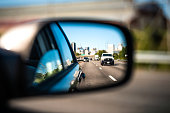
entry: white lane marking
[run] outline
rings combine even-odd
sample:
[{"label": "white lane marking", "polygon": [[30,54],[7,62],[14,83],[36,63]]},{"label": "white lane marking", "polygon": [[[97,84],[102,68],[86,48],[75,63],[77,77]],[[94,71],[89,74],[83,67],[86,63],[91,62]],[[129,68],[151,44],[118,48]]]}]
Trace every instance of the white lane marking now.
[{"label": "white lane marking", "polygon": [[102,68],[100,67],[98,68],[102,70]]},{"label": "white lane marking", "polygon": [[110,75],[109,74],[110,79],[114,80],[112,81],[117,81],[115,78]]}]

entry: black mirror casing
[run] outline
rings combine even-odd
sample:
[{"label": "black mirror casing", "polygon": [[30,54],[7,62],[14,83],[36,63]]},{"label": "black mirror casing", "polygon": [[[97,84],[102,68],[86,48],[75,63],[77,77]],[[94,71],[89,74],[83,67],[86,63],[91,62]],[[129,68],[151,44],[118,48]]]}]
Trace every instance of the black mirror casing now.
[{"label": "black mirror casing", "polygon": [[[7,99],[26,96],[32,95],[30,96],[36,95],[47,94],[49,93],[28,93],[28,88],[27,88],[31,80],[30,76],[28,79],[28,77],[27,68],[23,62],[21,57],[20,55],[13,52],[2,49],[0,49],[0,63],[1,61],[0,69],[0,73],[1,75],[5,75],[7,76],[2,76],[2,79],[0,79],[2,88],[1,88],[3,92],[1,97],[3,98],[4,97]],[[126,59],[128,60],[126,74],[125,72],[125,77],[119,82],[113,85],[103,86],[92,89],[83,90],[80,92],[94,91],[102,89],[110,88],[119,86],[124,84],[128,82],[131,77],[132,66],[133,62],[133,53],[132,36],[129,30],[120,23],[117,23],[112,21],[98,20],[78,19],[49,19],[51,20],[42,21],[42,24],[38,31],[40,31],[45,26],[51,23],[58,22],[74,22],[93,23],[110,25],[116,27],[120,29],[124,35],[127,43],[128,48],[127,49],[128,58]],[[85,79],[85,73],[81,73],[81,78]],[[35,70],[30,68],[29,69],[31,73],[34,73]],[[74,55],[74,61],[78,63],[76,58]],[[67,94],[65,92],[61,94]],[[71,51],[72,53],[73,55],[73,51]]]},{"label": "black mirror casing", "polygon": [[0,91],[1,89],[0,98],[2,99],[0,99],[2,103],[0,105],[4,105],[6,101],[7,100],[11,98],[21,97],[22,96],[26,94],[26,90],[25,92],[26,86],[25,82],[26,80],[24,76],[23,77],[24,71],[24,64],[21,57],[17,54],[13,52],[7,50],[1,49],[0,50],[0,73],[1,77],[0,82]]}]

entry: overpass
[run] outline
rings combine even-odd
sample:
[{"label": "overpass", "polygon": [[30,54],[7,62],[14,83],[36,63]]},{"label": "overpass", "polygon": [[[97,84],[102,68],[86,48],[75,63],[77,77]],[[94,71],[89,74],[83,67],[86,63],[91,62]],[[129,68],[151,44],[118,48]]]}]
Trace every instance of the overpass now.
[{"label": "overpass", "polygon": [[129,19],[133,14],[133,0],[102,0],[104,1],[98,0],[100,1],[73,2],[69,3],[49,4],[32,6],[28,6],[13,8],[0,8],[0,21],[20,21],[34,19],[42,18],[57,17],[84,17],[89,18],[87,17],[100,18],[112,20],[116,20],[124,22],[127,22]]}]

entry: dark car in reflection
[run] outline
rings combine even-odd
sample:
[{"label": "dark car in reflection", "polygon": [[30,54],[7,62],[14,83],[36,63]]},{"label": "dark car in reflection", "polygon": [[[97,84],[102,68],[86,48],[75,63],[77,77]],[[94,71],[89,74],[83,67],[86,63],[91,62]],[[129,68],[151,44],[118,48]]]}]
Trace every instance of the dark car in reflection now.
[{"label": "dark car in reflection", "polygon": [[83,59],[84,62],[89,62],[89,58],[88,57],[84,57],[84,61]]},{"label": "dark car in reflection", "polygon": [[[1,45],[1,48],[7,49],[20,54],[24,60],[25,62],[27,82],[28,82],[28,88],[40,91],[57,92],[62,92],[75,91],[77,90],[77,86],[80,81],[85,78],[85,76],[80,67],[75,56],[68,39],[58,22],[54,22],[50,23],[46,22],[32,22],[32,23],[21,25],[18,26],[13,28],[6,33],[2,36],[0,41]],[[13,43],[15,44],[10,44]]]}]

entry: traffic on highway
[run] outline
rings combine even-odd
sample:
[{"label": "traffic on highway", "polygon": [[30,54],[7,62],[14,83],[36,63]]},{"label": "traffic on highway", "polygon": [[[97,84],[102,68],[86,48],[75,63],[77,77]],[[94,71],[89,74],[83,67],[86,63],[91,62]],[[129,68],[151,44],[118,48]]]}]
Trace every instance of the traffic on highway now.
[{"label": "traffic on highway", "polygon": [[[78,84],[78,90],[90,89],[97,88],[109,85],[114,84],[123,80],[126,74],[128,61],[127,47],[127,43],[125,38],[120,30],[112,26],[103,25],[92,23],[86,23],[88,24],[82,23],[78,23],[74,22],[70,23],[68,22],[64,23],[60,22],[61,27],[62,27],[66,34],[69,38],[71,45],[72,48],[82,71],[85,75],[85,79],[81,80],[81,83]],[[77,32],[77,29],[79,29],[79,32]],[[100,40],[97,39],[100,38]]]},{"label": "traffic on highway", "polygon": [[80,66],[81,67],[83,72],[85,73],[86,77],[86,79],[85,79],[80,83],[79,90],[83,89],[94,88],[108,85],[109,84],[114,84],[118,81],[122,79],[123,79],[125,71],[126,71],[127,67],[127,62],[123,61],[115,60],[115,64],[113,65],[108,64],[104,66],[101,65],[100,61],[98,61],[90,60],[89,62],[85,62],[81,61],[79,62]]}]

